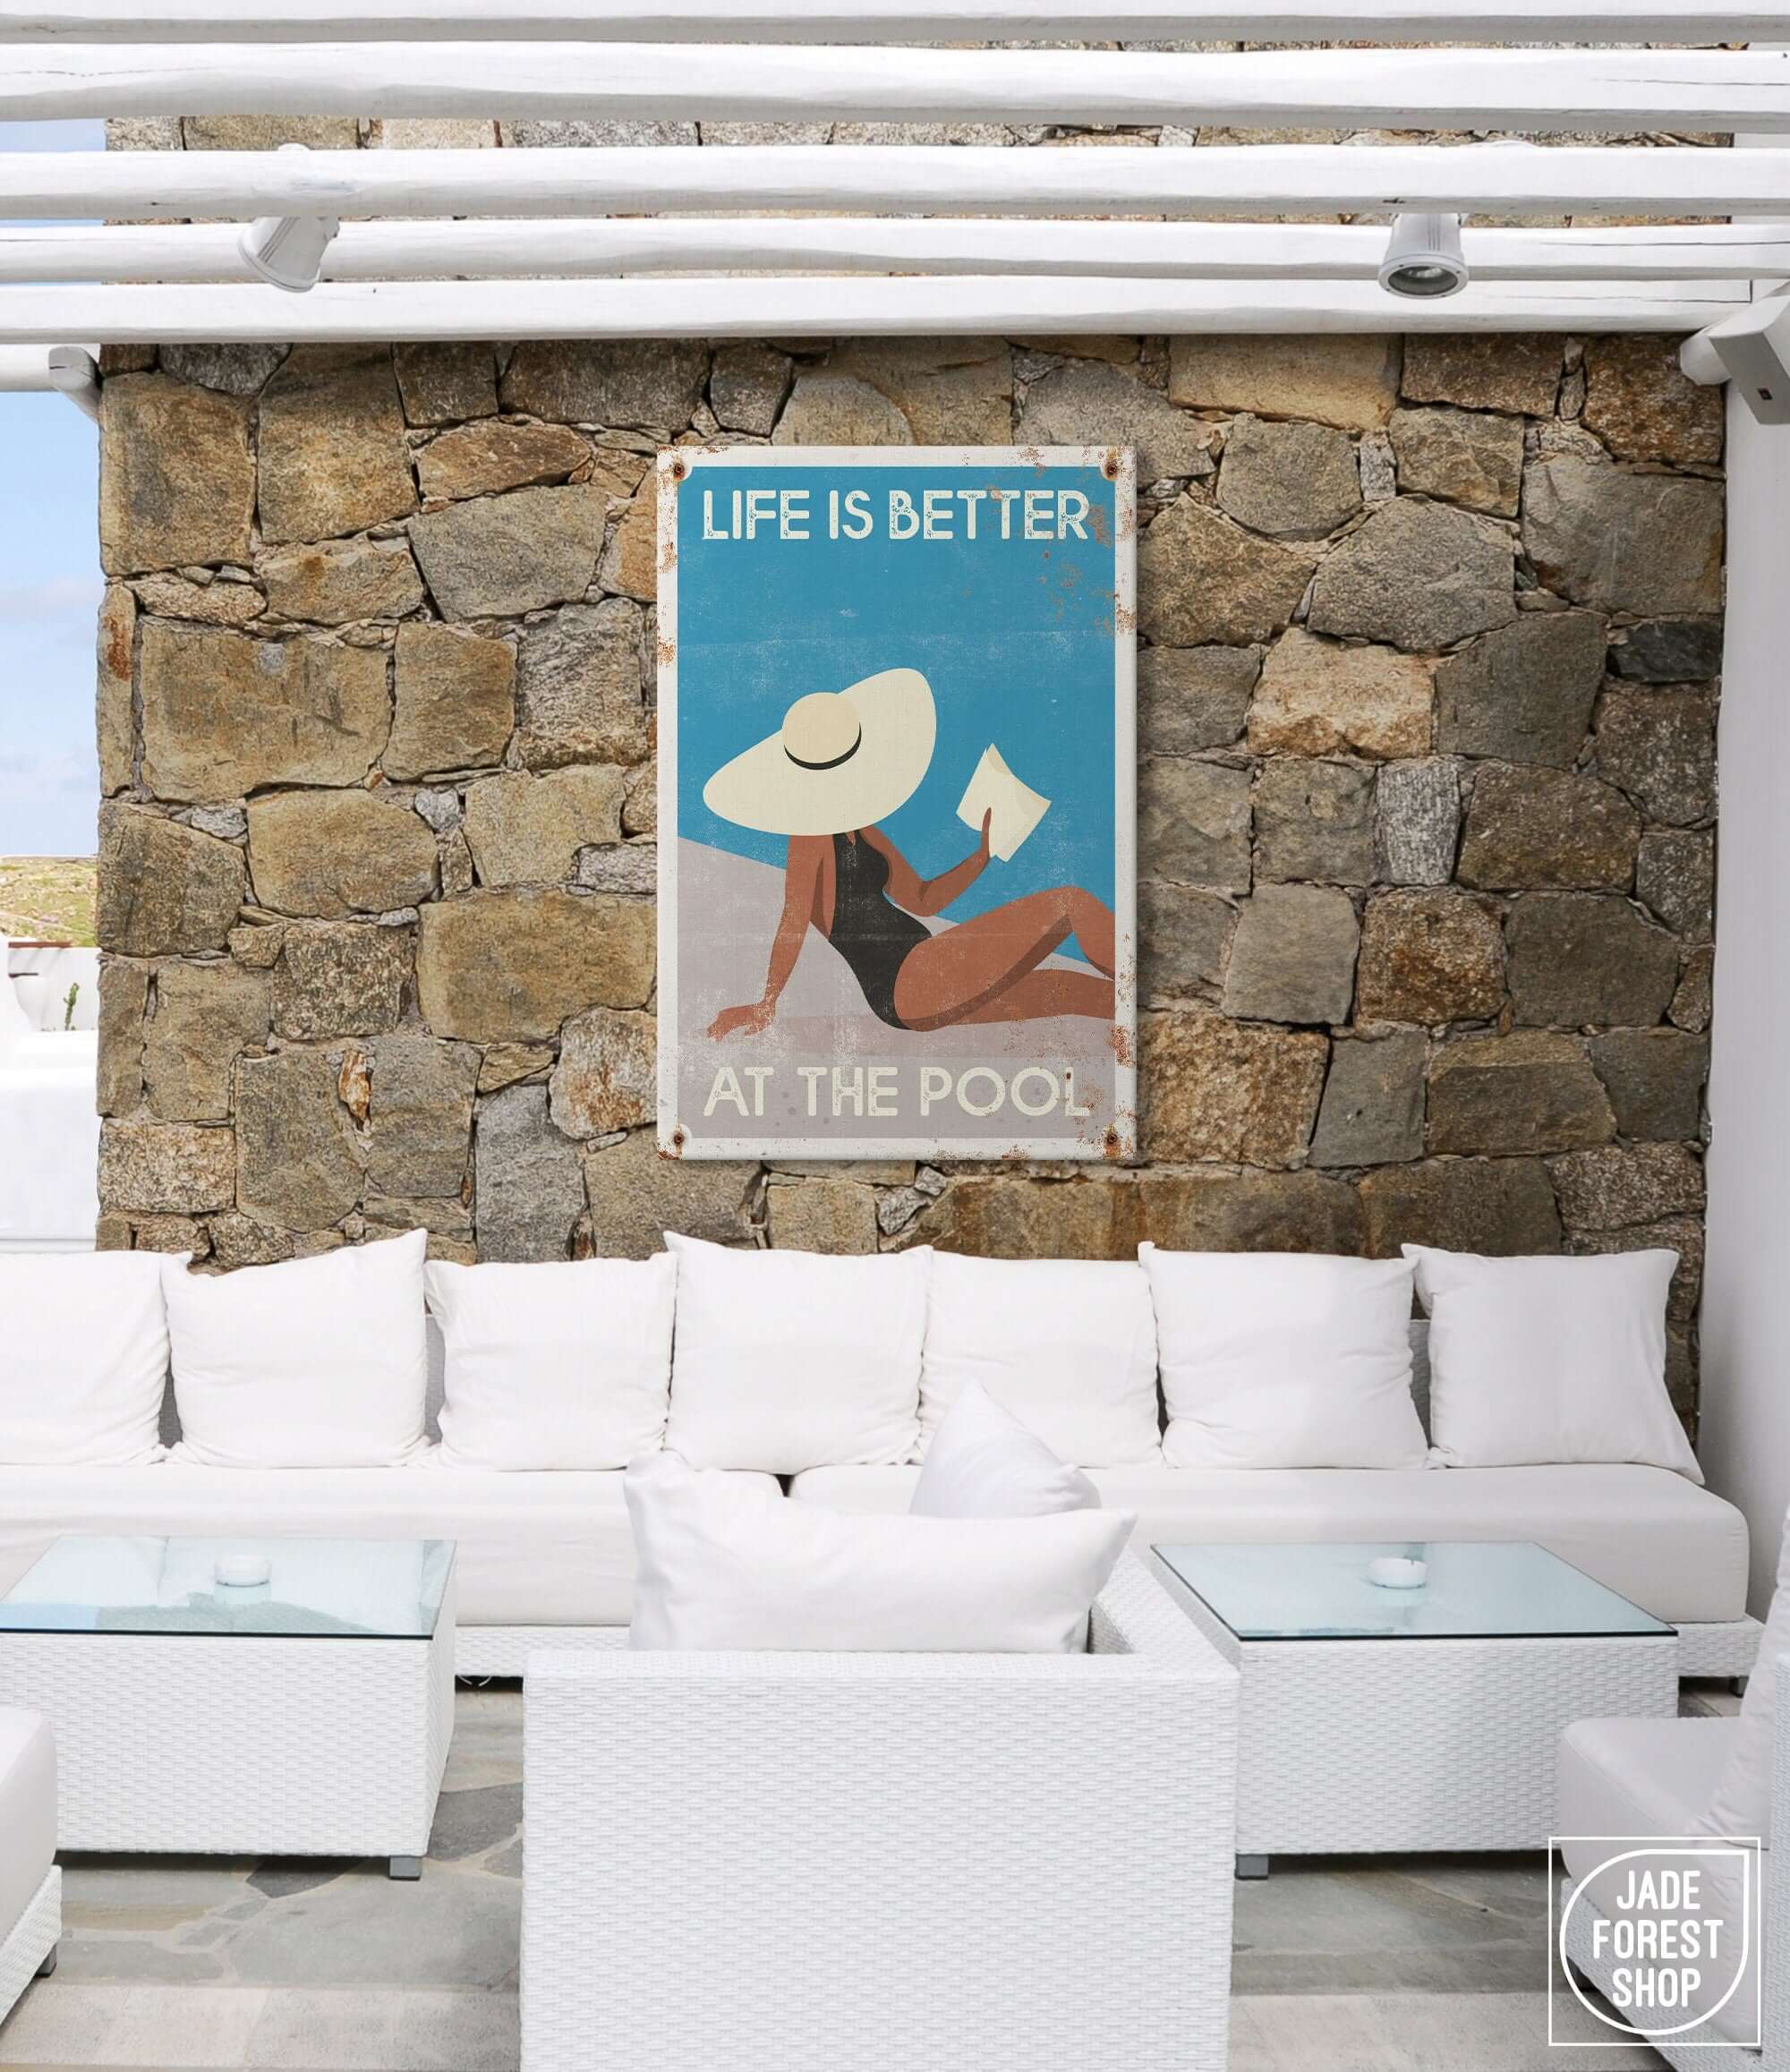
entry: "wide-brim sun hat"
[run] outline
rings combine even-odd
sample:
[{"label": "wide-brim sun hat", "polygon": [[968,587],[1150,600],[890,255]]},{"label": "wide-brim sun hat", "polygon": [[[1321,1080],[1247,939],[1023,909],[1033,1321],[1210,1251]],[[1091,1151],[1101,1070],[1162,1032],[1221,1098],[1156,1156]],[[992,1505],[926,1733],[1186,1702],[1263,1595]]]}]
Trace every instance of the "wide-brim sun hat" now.
[{"label": "wide-brim sun hat", "polygon": [[785,836],[836,834],[871,826],[898,810],[916,790],[932,761],[936,730],[935,705],[929,683],[918,670],[899,667],[865,677],[840,692],[812,692],[790,704],[780,729],[722,766],[703,787],[703,803],[717,816],[748,829]]}]

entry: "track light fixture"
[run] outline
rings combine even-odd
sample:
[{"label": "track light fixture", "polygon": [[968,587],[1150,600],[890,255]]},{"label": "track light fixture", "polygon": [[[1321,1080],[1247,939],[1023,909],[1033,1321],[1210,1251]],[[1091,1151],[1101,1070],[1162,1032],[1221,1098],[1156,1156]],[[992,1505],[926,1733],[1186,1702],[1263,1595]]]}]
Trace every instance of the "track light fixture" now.
[{"label": "track light fixture", "polygon": [[1378,270],[1379,285],[1389,293],[1416,299],[1435,299],[1453,294],[1466,286],[1471,277],[1463,254],[1460,215],[1453,213],[1402,213],[1394,217],[1385,258]]},{"label": "track light fixture", "polygon": [[[304,293],[318,283],[324,253],[340,229],[338,217],[317,215],[260,217],[243,229],[238,237],[238,250],[243,260],[261,280],[287,292]],[[282,151],[304,150],[303,144],[282,145]]]}]

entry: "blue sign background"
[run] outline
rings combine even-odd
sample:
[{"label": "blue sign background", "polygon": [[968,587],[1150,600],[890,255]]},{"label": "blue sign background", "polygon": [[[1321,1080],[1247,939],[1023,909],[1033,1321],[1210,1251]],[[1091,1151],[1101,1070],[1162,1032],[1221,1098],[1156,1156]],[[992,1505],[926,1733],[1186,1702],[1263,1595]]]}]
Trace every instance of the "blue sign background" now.
[{"label": "blue sign background", "polygon": [[[788,704],[813,690],[836,691],[885,668],[917,668],[934,691],[939,730],[931,767],[914,797],[882,825],[923,877],[946,870],[973,848],[976,835],[956,818],[956,806],[984,750],[993,742],[1018,778],[1052,800],[1051,811],[1009,863],[993,865],[949,911],[959,921],[1045,885],[1078,883],[1111,905],[1115,895],[1113,548],[1117,491],[1097,468],[1053,469],[1046,478],[1025,465],[964,470],[964,486],[1077,488],[1092,504],[1088,541],[1000,540],[984,505],[976,540],[890,540],[885,524],[891,489],[919,494],[950,479],[939,470],[886,466],[698,469],[678,489],[678,836],[781,867],[788,843],[718,819],[701,800],[706,780],[727,761],[780,728]],[[702,491],[712,491],[721,514],[732,490],[809,490],[809,540],[784,540],[769,525],[752,541],[703,539]],[[826,537],[826,496],[831,489],[869,491],[876,532],[860,541]]]}]

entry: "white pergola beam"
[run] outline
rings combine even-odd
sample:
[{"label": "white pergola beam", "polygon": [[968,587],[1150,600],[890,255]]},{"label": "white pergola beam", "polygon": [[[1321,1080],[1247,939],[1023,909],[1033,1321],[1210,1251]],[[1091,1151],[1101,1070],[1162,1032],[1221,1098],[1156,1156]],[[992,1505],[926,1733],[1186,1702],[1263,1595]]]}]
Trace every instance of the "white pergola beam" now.
[{"label": "white pergola beam", "polygon": [[192,42],[647,40],[798,42],[1232,40],[1241,42],[1689,42],[1703,44],[1790,40],[1790,7],[1695,0],[1363,0],[1352,8],[1303,0],[1120,0],[1112,7],[1050,5],[1033,0],[520,0],[510,8],[492,0],[275,0],[251,12],[241,0],[58,0],[48,5],[0,4],[0,41],[83,40]]},{"label": "white pergola beam", "polygon": [[[343,281],[591,277],[678,273],[980,274],[1205,280],[1374,280],[1386,245],[1385,228],[1306,225],[1116,223],[1053,219],[801,218],[420,220],[346,224],[324,254],[323,277]],[[1464,253],[1478,281],[1552,283],[1790,278],[1790,227],[1724,226],[1564,230],[1466,229]],[[255,277],[241,257],[234,225],[0,226],[0,283],[246,282]]]},{"label": "white pergola beam", "polygon": [[1029,124],[1197,124],[1594,132],[1790,131],[1790,52],[1708,50],[1287,50],[1220,54],[828,47],[713,44],[363,42],[337,44],[13,45],[0,80],[0,120],[234,114],[787,122],[989,120]]},{"label": "white pergola beam", "polygon": [[48,352],[45,344],[30,345],[0,345],[0,394],[44,392],[51,389],[48,369]]},{"label": "white pergola beam", "polygon": [[261,286],[0,287],[0,343],[50,342],[74,333],[109,343],[323,342],[865,335],[1387,331],[1696,330],[1747,305],[1746,289],[1723,282],[1658,284],[1643,294],[1619,283],[1546,287],[1490,282],[1439,303],[1399,299],[1369,284],[1152,282],[965,276],[888,279],[827,277],[678,280],[323,284],[300,296]]},{"label": "white pergola beam", "polygon": [[1207,217],[1452,209],[1501,216],[1607,213],[1620,217],[1784,217],[1790,191],[1790,149],[1261,145],[1075,149],[911,146],[636,147],[445,151],[0,153],[0,219],[249,218],[264,213],[422,217],[650,214],[682,210]]}]

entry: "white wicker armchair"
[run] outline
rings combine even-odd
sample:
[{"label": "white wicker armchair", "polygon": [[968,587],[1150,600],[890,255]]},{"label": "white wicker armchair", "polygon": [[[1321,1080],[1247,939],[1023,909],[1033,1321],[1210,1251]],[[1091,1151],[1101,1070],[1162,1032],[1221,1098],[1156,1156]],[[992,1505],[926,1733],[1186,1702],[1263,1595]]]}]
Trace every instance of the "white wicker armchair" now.
[{"label": "white wicker armchair", "polygon": [[524,2072],[649,2065],[661,2072],[1221,2072],[1226,2061],[1238,1680],[1134,1556],[1125,1556],[1094,1610],[1089,1653],[1073,1656],[581,1651],[531,1655],[525,1685],[522,2050]]}]

